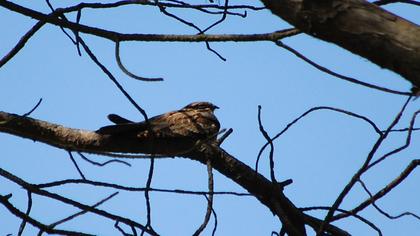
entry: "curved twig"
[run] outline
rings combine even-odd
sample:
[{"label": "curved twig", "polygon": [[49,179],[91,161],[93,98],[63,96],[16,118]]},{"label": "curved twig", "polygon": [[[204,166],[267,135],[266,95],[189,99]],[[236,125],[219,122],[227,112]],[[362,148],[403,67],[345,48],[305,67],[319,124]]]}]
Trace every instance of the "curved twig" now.
[{"label": "curved twig", "polygon": [[163,81],[163,78],[147,78],[136,75],[131,72],[122,64],[120,56],[120,49],[119,51],[120,45],[120,41],[116,41],[115,44],[115,57],[118,65],[121,70],[127,75],[132,78],[143,81],[148,82],[152,82]]}]

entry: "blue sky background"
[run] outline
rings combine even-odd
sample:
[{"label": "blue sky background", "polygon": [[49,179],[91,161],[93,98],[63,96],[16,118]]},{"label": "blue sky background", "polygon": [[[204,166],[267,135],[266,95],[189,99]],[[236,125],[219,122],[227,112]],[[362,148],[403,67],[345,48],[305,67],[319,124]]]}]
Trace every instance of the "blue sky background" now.
[{"label": "blue sky background", "polygon": [[[165,82],[147,83],[130,79],[119,70],[114,58],[114,44],[110,41],[82,34],[83,38],[102,63],[107,66],[130,94],[151,116],[179,108],[193,101],[209,100],[220,107],[216,112],[223,128],[234,128],[234,133],[223,143],[223,148],[248,165],[253,166],[258,152],[265,140],[258,130],[257,106],[261,104],[264,126],[272,136],[300,114],[315,106],[331,106],[347,110],[369,117],[383,130],[387,127],[400,109],[406,98],[366,88],[343,81],[320,72],[291,54],[269,42],[235,43],[214,43],[210,45],[227,59],[225,63],[205,48],[205,43],[179,43],[127,42],[121,43],[121,55],[124,65],[136,74],[147,77],[163,77]],[[44,101],[31,117],[79,129],[94,130],[109,123],[106,118],[107,113],[116,113],[139,122],[143,118],[85,53],[79,57],[75,48],[58,27],[46,25],[28,42],[24,49],[0,70],[0,110],[20,114],[27,113],[41,97]],[[377,137],[373,130],[366,123],[329,111],[318,111],[305,118],[276,141],[276,173],[278,180],[292,178],[294,183],[286,188],[285,193],[298,207],[325,205],[331,205],[342,189],[362,163]],[[0,133],[0,167],[32,183],[39,183],[80,177],[66,152],[40,143]],[[283,41],[316,62],[336,72],[396,90],[408,91],[411,85],[400,77],[338,47],[305,35],[298,35]],[[81,23],[126,33],[152,33],[195,34],[195,30],[161,14],[157,8],[144,6],[130,6],[109,10],[84,10]],[[218,215],[217,235],[270,235],[273,230],[279,230],[280,225],[276,217],[253,197],[216,196],[214,208]],[[153,224],[155,230],[162,235],[191,235],[201,223],[206,209],[206,200],[201,196],[189,196],[166,193],[151,193]],[[203,190],[207,188],[206,167],[197,162],[180,158],[157,160],[152,186],[157,188]],[[98,168],[74,156],[88,179],[139,187],[145,186],[149,164],[149,160],[131,160],[132,168],[116,164]],[[374,168],[362,178],[371,190],[376,192],[397,176],[412,160],[420,157],[420,137],[418,132],[413,134],[411,147]],[[249,12],[247,19],[229,16],[224,23],[208,33],[265,33],[290,27],[287,23],[265,11]],[[420,212],[419,171],[414,171],[406,181],[376,203],[394,216],[404,211]],[[29,18],[0,8],[0,55],[4,56],[36,21]],[[122,215],[142,223],[146,221],[144,194],[122,192],[99,208]],[[420,222],[411,217],[390,221],[370,207],[360,214],[373,221],[387,235],[414,235],[420,228]],[[48,224],[79,211],[35,195],[31,215]],[[118,235],[112,222],[87,214],[60,226],[65,229],[73,229],[101,235]],[[75,199],[91,205],[115,191],[103,188],[93,189],[86,186],[68,185],[50,190]],[[11,201],[23,211],[26,209],[26,191],[0,177],[0,195],[13,193]],[[20,222],[0,205],[0,235],[12,234],[16,235]],[[204,28],[218,19],[192,11],[169,10]],[[358,221],[347,219],[336,224],[354,235],[375,235],[372,230]],[[417,7],[395,3],[387,9],[416,23],[420,21]],[[350,209],[368,197],[357,184],[340,207]],[[245,191],[230,180],[215,172],[215,190]],[[377,156],[404,144],[405,134],[394,133],[379,151]],[[397,128],[407,127],[412,114],[420,107],[419,100],[410,103],[404,116]],[[24,1],[24,5],[48,13],[45,1]],[[268,177],[268,153],[264,153],[260,171]],[[33,235],[38,231],[28,225],[24,235]],[[109,157],[89,155],[93,160],[104,161]],[[214,218],[204,234],[210,236]],[[316,216],[323,217],[325,212],[315,212]],[[51,1],[55,7],[60,7],[58,1]],[[245,1],[229,1],[233,4],[241,4]]]}]

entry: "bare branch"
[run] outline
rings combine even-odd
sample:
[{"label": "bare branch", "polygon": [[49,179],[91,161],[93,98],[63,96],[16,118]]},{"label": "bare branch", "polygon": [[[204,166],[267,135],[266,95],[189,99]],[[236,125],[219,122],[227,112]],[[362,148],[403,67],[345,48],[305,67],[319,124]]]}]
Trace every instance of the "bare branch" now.
[{"label": "bare branch", "polygon": [[193,236],[197,236],[201,234],[206,227],[210,219],[210,217],[213,211],[213,193],[211,192],[214,192],[214,182],[212,169],[211,160],[209,160],[211,159],[207,160],[207,164],[208,182],[208,188],[209,194],[208,199],[206,195],[207,203],[207,207],[206,212],[203,223],[200,226],[194,233]]},{"label": "bare branch", "polygon": [[413,0],[380,0],[372,2],[373,4],[380,5],[384,5],[394,3],[403,3],[410,4],[418,6],[420,6],[420,2]]},{"label": "bare branch", "polygon": [[130,102],[143,116],[146,122],[148,121],[148,117],[144,109],[140,107],[122,86],[116,79],[108,69],[102,64],[99,61],[90,49],[86,44],[80,37],[79,41],[82,46],[89,56],[101,69],[108,77],[117,87]]},{"label": "bare branch", "polygon": [[[277,183],[277,181],[275,177],[274,166],[274,146],[273,141],[265,130],[262,123],[261,118],[261,107],[259,104],[258,109],[258,119],[259,129],[265,139],[266,139],[270,146],[270,152],[269,156],[270,170],[271,181],[274,183]],[[258,169],[258,162],[257,160],[256,167],[256,172]]]},{"label": "bare branch", "polygon": [[28,40],[47,22],[42,20],[38,22],[24,35],[23,35],[16,45],[0,60],[0,68],[4,65],[18,53],[25,45],[28,41]]},{"label": "bare branch", "polygon": [[[40,188],[48,188],[60,186],[68,184],[83,184],[95,186],[105,187],[109,187],[115,189],[129,191],[140,191],[138,192],[146,191],[146,187],[128,187],[116,184],[101,182],[88,180],[78,179],[65,179],[67,180],[56,181],[48,183],[38,184],[34,185]],[[148,187],[148,191],[153,192],[173,193],[178,194],[199,195],[199,196],[212,194],[215,195],[221,195],[244,196],[253,196],[248,193],[242,193],[227,191],[218,191],[214,192],[202,191],[195,191],[176,189],[171,190],[167,189],[149,188]]]},{"label": "bare branch", "polygon": [[385,160],[387,158],[409,147],[411,142],[411,137],[413,129],[417,115],[420,114],[420,109],[413,114],[413,115],[410,122],[409,128],[407,133],[406,142],[401,146],[387,153],[370,164],[368,165],[367,169],[369,169]]},{"label": "bare branch", "polygon": [[276,45],[283,48],[292,53],[312,66],[321,71],[328,74],[349,82],[360,85],[370,88],[389,93],[408,96],[412,95],[412,92],[403,92],[390,89],[389,89],[375,85],[370,84],[350,77],[339,74],[324,67],[307,58],[296,50],[288,46],[280,41],[276,41]]},{"label": "bare branch", "polygon": [[36,220],[18,209],[12,205],[9,201],[10,196],[4,196],[0,195],[0,203],[4,206],[13,214],[19,218],[20,218],[26,222],[43,231],[52,234],[56,234],[74,236],[93,236],[93,235],[80,232],[64,230],[56,229],[54,229]]},{"label": "bare branch", "polygon": [[[354,214],[348,211],[338,208],[336,211],[344,213],[354,217],[367,225],[377,232],[379,236],[383,236],[382,232],[379,227],[378,227],[373,223],[365,218],[356,214]],[[307,207],[299,208],[303,211],[322,210],[330,210],[331,208],[332,207],[320,206],[316,206],[314,207]]]},{"label": "bare branch", "polygon": [[[149,168],[148,177],[146,183],[146,187],[144,193],[144,194],[146,201],[147,217],[146,228],[153,230],[151,218],[151,211],[150,197],[149,190],[151,187],[152,180],[154,171],[154,165],[155,159],[152,157],[150,160],[150,164]],[[143,229],[140,235],[143,236],[146,231],[144,230]]]},{"label": "bare branch", "polygon": [[385,133],[379,137],[366,158],[362,166],[353,176],[347,185],[343,189],[331,207],[326,216],[323,223],[317,233],[319,236],[323,232],[322,229],[325,224],[330,222],[333,216],[335,211],[343,201],[345,197],[350,191],[354,185],[360,178],[361,175],[366,171],[369,164],[372,159],[384,140],[386,139],[388,135],[390,130],[398,123],[410,100],[411,100],[411,95],[405,102],[399,112],[391,123],[388,127]]},{"label": "bare branch", "polygon": [[86,180],[86,179],[83,173],[79,167],[72,154],[69,150],[68,152],[69,156],[72,162],[80,175],[82,179]]},{"label": "bare branch", "polygon": [[[282,135],[290,128],[300,120],[304,117],[315,111],[324,110],[328,110],[340,113],[359,119],[368,123],[375,131],[379,136],[382,136],[382,132],[373,121],[366,117],[352,112],[337,108],[324,106],[320,106],[318,107],[314,107],[308,110],[288,124],[287,123],[286,127],[277,134],[270,140],[274,141]],[[258,171],[258,164],[261,156],[266,147],[270,144],[267,141],[261,148],[257,156],[257,158],[255,166],[257,173]]]},{"label": "bare branch", "polygon": [[42,98],[39,99],[39,100],[33,108],[29,111],[22,115],[22,116],[26,117],[33,113],[39,106],[41,104],[42,100]]},{"label": "bare branch", "polygon": [[[159,235],[153,231],[148,229],[144,226],[130,219],[126,218],[106,212],[107,211],[97,209],[73,200],[54,193],[49,192],[39,188],[34,185],[30,184],[22,179],[5,170],[0,167],[0,175],[9,180],[19,185],[28,191],[30,191],[35,194],[53,199],[75,207],[109,219],[122,222],[128,225],[131,225],[143,230],[143,229],[151,235]],[[39,225],[39,222],[35,222],[31,219],[28,218],[27,221],[32,224],[36,224]],[[11,203],[7,203],[3,197],[0,201],[1,202],[6,205]],[[52,229],[47,228],[44,232],[48,232]],[[11,211],[13,211],[15,215],[15,210],[7,208]],[[20,213],[16,212],[17,215],[23,214],[25,213]],[[74,233],[69,235],[75,235]],[[66,234],[65,232],[61,234]]]},{"label": "bare branch", "polygon": [[[25,215],[29,217],[32,207],[32,193],[29,191],[27,191],[27,199],[28,197],[27,209],[25,213]],[[19,228],[18,235],[19,236],[21,236],[23,234],[24,230],[25,227],[27,222],[26,218],[23,218]]]},{"label": "bare branch", "polygon": [[[244,188],[277,215],[280,220],[285,226],[288,232],[293,232],[297,235],[300,234],[295,232],[304,232],[304,225],[307,224],[315,229],[318,229],[322,221],[316,218],[304,215],[283,193],[278,185],[274,184],[263,176],[257,173],[251,168],[221,149],[217,144],[201,143],[199,147],[192,148],[197,144],[195,142],[186,144],[174,141],[156,142],[149,140],[144,140],[139,143],[137,139],[129,138],[113,138],[109,135],[101,135],[96,133],[74,129],[67,128],[54,124],[26,117],[0,112],[0,131],[46,143],[50,145],[68,150],[86,152],[90,153],[99,152],[147,153],[151,154],[170,155],[173,153],[184,153],[179,156],[199,161],[204,164],[211,157],[213,167],[228,178],[231,179]],[[102,212],[95,209],[91,209],[92,212],[100,215],[107,216],[112,219],[119,220],[124,223],[132,221],[127,219],[123,220],[114,215]],[[79,208],[84,209],[90,207],[85,205],[82,206],[69,199],[64,199],[60,196],[53,195],[53,198],[61,200],[66,203],[74,205]],[[338,235],[347,235],[346,232],[332,225],[325,228],[327,232],[333,232]],[[43,190],[29,189],[38,194],[47,194]],[[145,227],[133,222],[132,222],[137,228],[144,229]],[[191,150],[191,151],[185,154],[185,150]],[[310,221],[304,220],[310,217]]]},{"label": "bare branch", "polygon": [[[89,212],[88,210],[83,210],[79,212],[78,212],[67,217],[63,219],[49,225],[51,228],[55,228],[58,225],[69,221],[79,216]],[[118,194],[118,192],[116,192],[103,199],[92,205],[91,208],[95,208],[107,201],[109,200]]]},{"label": "bare branch", "polygon": [[350,214],[339,214],[333,217],[331,221],[335,221],[343,218],[346,217],[351,214],[356,214],[364,209],[368,206],[375,202],[377,200],[384,196],[394,188],[404,181],[404,179],[408,177],[411,172],[418,166],[420,165],[420,159],[415,159],[417,160],[412,160],[408,166],[403,170],[399,176],[392,181],[386,186],[371,197],[370,197],[356,207],[349,211]]},{"label": "bare branch", "polygon": [[122,64],[120,56],[120,42],[118,41],[116,41],[115,46],[115,55],[117,63],[120,69],[127,75],[132,78],[139,80],[148,82],[159,81],[163,81],[163,78],[149,78],[141,77],[132,73]]},{"label": "bare branch", "polygon": [[[371,204],[376,210],[386,217],[390,219],[396,219],[400,218],[404,216],[412,216],[417,219],[420,220],[420,217],[413,213],[409,212],[405,212],[400,214],[396,216],[393,216],[383,210],[373,201]],[[371,198],[373,198],[373,196],[369,189],[368,189],[366,185],[363,181],[359,179],[359,181],[358,181],[369,196]]]},{"label": "bare branch", "polygon": [[82,159],[94,165],[102,167],[112,163],[120,163],[125,165],[129,167],[131,167],[131,164],[125,161],[119,160],[117,159],[109,160],[105,162],[101,163],[93,161],[89,159],[84,155],[80,152],[78,152],[78,153]]}]

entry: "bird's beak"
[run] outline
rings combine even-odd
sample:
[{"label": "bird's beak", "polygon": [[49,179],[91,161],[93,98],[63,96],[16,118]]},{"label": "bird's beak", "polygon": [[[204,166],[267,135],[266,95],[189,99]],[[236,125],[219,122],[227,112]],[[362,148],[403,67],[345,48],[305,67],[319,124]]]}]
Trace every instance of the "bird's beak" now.
[{"label": "bird's beak", "polygon": [[219,109],[219,107],[215,105],[213,107],[214,111],[215,109]]}]

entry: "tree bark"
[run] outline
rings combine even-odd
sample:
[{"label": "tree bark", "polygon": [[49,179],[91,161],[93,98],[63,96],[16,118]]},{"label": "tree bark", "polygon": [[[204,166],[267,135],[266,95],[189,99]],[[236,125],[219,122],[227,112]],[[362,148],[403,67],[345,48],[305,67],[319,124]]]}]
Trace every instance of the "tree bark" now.
[{"label": "tree bark", "polygon": [[265,5],[269,9],[275,14],[304,32],[312,36],[337,45],[369,60],[379,66],[394,71],[412,83],[414,92],[420,88],[420,27],[413,23],[389,12],[375,5],[363,0],[324,0],[320,1],[304,0],[261,0]]}]

